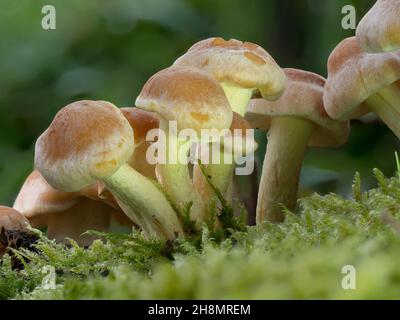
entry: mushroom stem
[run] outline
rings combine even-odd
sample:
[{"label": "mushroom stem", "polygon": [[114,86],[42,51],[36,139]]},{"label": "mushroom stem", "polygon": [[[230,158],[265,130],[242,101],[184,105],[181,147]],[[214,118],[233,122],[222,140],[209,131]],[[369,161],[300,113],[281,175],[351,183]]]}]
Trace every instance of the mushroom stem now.
[{"label": "mushroom stem", "polygon": [[110,208],[107,204],[82,197],[77,204],[60,213],[50,215],[47,224],[47,237],[65,243],[67,238],[71,238],[77,241],[78,245],[85,246],[90,245],[97,237],[89,235],[83,235],[87,230],[107,231],[110,224]]},{"label": "mushroom stem", "polygon": [[164,194],[157,187],[151,180],[145,177],[125,163],[117,172],[103,180],[109,191],[113,194],[121,208],[129,218],[140,226],[147,235],[170,240],[174,239],[178,236],[183,235],[183,229],[176,213]]},{"label": "mushroom stem", "polygon": [[202,202],[199,196],[195,191],[190,175],[188,164],[182,163],[179,160],[187,157],[191,146],[191,143],[187,141],[179,141],[178,137],[173,134],[169,134],[169,122],[160,116],[160,129],[164,131],[166,139],[165,143],[166,159],[166,163],[158,163],[156,171],[159,180],[165,191],[170,198],[176,208],[182,213],[190,202],[191,204],[190,218],[197,223],[200,228],[204,217],[202,211]]},{"label": "mushroom stem", "polygon": [[[221,163],[219,164],[214,164],[210,163],[203,166],[205,173],[210,179],[214,187],[218,189],[230,205],[232,202],[232,191],[231,187],[233,174],[235,166],[235,164],[223,163],[225,153],[221,151],[220,155]],[[202,171],[199,165],[195,164],[193,170],[193,180],[195,187],[197,191],[201,196],[205,204],[206,210],[210,208],[212,212],[212,206],[217,199],[213,189],[212,189]],[[231,156],[229,153],[227,156]]]},{"label": "mushroom stem", "polygon": [[[396,83],[394,83],[382,89],[377,93],[395,110],[400,114],[400,86],[398,87]],[[400,80],[399,83],[400,85]]]},{"label": "mushroom stem", "polygon": [[400,139],[400,123],[398,120],[400,113],[397,112],[379,93],[369,97],[365,102],[368,106],[370,111],[376,113],[382,120],[393,132]]},{"label": "mushroom stem", "polygon": [[299,180],[300,173],[305,151],[312,131],[314,127],[313,123],[305,119],[290,117],[274,117],[268,135],[267,151],[265,156],[259,189],[256,215],[257,225],[267,220],[273,222],[280,222],[284,220],[283,206],[290,210],[294,210],[296,206]]},{"label": "mushroom stem", "polygon": [[253,91],[252,89],[247,89],[238,87],[225,82],[221,83],[221,84],[227,98],[230,104],[233,111],[237,113],[243,117],[246,112],[247,107],[251,99],[251,98]]}]

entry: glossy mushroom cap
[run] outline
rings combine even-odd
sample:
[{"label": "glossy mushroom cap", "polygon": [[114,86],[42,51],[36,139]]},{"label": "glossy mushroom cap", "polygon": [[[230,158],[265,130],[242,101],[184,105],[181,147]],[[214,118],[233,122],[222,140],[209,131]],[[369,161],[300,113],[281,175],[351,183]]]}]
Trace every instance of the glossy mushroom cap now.
[{"label": "glossy mushroom cap", "polygon": [[356,32],[357,39],[364,50],[371,53],[392,51],[400,49],[400,1],[396,0],[378,0],[375,4],[365,16],[363,17],[358,26]]},{"label": "glossy mushroom cap", "polygon": [[367,108],[363,103],[365,100],[382,89],[392,84],[400,79],[400,51],[375,54],[369,54],[363,51],[359,45],[355,37],[351,37],[342,41],[332,52],[328,60],[328,76],[325,87],[324,98],[323,96],[325,108],[330,117],[339,120],[347,120],[361,116],[369,112]]},{"label": "glossy mushroom cap", "polygon": [[238,87],[252,89],[258,89],[265,99],[276,99],[281,95],[284,88],[285,80],[285,76],[281,69],[267,51],[258,45],[250,42],[243,42],[233,39],[227,41],[221,38],[210,38],[198,42],[194,45],[182,56],[175,61],[174,66],[186,66],[199,68],[210,73],[220,82],[225,82]]},{"label": "glossy mushroom cap", "polygon": [[8,207],[2,206],[0,206],[0,233],[4,228],[4,230],[9,231],[15,231],[17,230],[26,231],[27,227],[29,224],[28,220],[19,212],[16,210]]},{"label": "glossy mushroom cap", "polygon": [[263,99],[253,99],[250,104],[246,118],[253,127],[258,129],[269,130],[271,123],[272,117],[296,117],[306,119],[314,123],[315,125],[309,141],[309,146],[319,147],[338,146],[346,142],[349,134],[349,123],[335,121],[330,118],[325,111],[322,99],[325,82],[323,77],[314,73],[296,69],[284,69],[288,80],[285,92],[279,100],[270,102]]},{"label": "glossy mushroom cap", "polygon": [[134,142],[133,131],[129,123],[120,110],[109,102],[84,100],[72,103],[58,112],[50,126],[39,138],[36,143],[35,156],[35,166],[49,183],[55,188],[65,191],[78,191],[92,184],[97,180],[111,175],[117,171],[131,156],[134,150]]},{"label": "glossy mushroom cap", "polygon": [[192,68],[171,67],[163,70],[152,76],[146,83],[136,101],[136,107],[149,111],[155,112],[164,118],[169,121],[177,121],[178,130],[193,129],[199,134],[202,129],[214,128],[219,130],[229,128],[232,121],[232,112],[228,101],[220,84],[211,76],[207,73],[201,70]]}]

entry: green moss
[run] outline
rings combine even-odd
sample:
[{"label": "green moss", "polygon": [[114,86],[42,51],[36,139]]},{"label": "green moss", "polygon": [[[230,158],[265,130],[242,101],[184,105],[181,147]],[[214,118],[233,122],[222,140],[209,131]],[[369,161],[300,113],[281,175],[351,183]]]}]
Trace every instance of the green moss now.
[{"label": "green moss", "polygon": [[[268,224],[239,231],[231,229],[221,237],[205,227],[201,236],[194,239],[179,240],[172,243],[145,239],[137,232],[130,235],[102,234],[106,242],[97,241],[88,249],[79,248],[73,241],[69,247],[49,241],[42,235],[37,247],[41,255],[24,249],[18,253],[30,260],[23,271],[12,271],[10,259],[6,256],[0,268],[0,298],[39,299],[43,298],[68,299],[96,298],[127,299],[178,298],[182,299],[197,298],[218,299],[229,298],[240,299],[297,298],[400,298],[400,239],[397,222],[400,217],[400,178],[387,179],[376,169],[374,173],[378,184],[377,188],[363,192],[360,175],[356,174],[353,185],[353,196],[348,200],[332,193],[324,196],[315,194],[300,200],[300,214],[287,213],[287,220],[281,224]],[[42,269],[46,265],[54,266],[57,272],[57,288],[52,290],[41,289]],[[353,265],[356,270],[356,290],[345,290],[340,286],[344,276],[341,272],[344,265]]]}]

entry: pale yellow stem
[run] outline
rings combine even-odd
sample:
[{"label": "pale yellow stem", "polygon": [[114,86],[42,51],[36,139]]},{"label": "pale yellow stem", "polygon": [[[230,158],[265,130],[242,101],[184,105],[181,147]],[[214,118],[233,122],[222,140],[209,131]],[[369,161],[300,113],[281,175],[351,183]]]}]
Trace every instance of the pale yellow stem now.
[{"label": "pale yellow stem", "polygon": [[296,206],[300,172],[309,138],[314,127],[312,122],[300,118],[288,117],[277,117],[272,120],[271,127],[268,134],[268,140],[267,149],[264,161],[258,196],[256,215],[257,225],[267,220],[273,222],[280,222],[284,220],[283,206],[290,210],[294,210]]}]

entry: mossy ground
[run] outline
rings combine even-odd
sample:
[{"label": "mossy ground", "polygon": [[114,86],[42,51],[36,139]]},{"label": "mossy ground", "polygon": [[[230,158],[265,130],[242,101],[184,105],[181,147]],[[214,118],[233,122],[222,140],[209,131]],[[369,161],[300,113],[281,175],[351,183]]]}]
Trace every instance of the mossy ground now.
[{"label": "mossy ground", "polygon": [[[42,236],[36,245],[37,253],[23,249],[13,253],[28,260],[20,271],[12,270],[12,258],[5,255],[0,270],[0,299],[77,299],[96,298],[129,299],[259,299],[357,298],[400,298],[400,233],[400,179],[396,177],[388,179],[376,169],[377,188],[362,193],[360,177],[356,175],[353,188],[353,195],[349,200],[333,194],[323,196],[315,194],[300,200],[300,214],[287,213],[287,219],[283,224],[249,227],[244,231],[231,231],[229,236],[218,240],[205,228],[200,238],[193,240],[182,240],[171,243],[144,240],[140,234],[122,235],[110,234],[104,235],[105,242],[97,241],[88,249],[81,248],[72,242],[70,247],[55,243]],[[341,285],[344,275],[341,271],[344,265],[353,265],[356,271],[356,290],[344,290]],[[55,268],[57,285],[55,289],[44,289],[41,285],[44,275],[42,271],[47,264]]]}]

